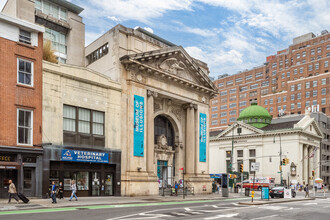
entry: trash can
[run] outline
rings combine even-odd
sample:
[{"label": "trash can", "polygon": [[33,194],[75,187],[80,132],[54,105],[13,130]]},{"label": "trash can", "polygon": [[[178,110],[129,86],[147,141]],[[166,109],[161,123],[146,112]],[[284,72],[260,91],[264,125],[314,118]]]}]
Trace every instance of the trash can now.
[{"label": "trash can", "polygon": [[236,187],[238,186],[234,187],[234,193],[238,193],[238,187]]},{"label": "trash can", "polygon": [[249,196],[250,192],[250,189],[249,188],[245,188],[245,196]]}]

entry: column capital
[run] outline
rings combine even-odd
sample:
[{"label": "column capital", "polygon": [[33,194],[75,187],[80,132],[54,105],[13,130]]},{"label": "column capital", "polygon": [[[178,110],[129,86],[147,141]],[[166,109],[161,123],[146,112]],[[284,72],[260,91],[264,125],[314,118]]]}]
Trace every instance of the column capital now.
[{"label": "column capital", "polygon": [[153,91],[149,90],[147,90],[147,96],[151,96],[155,98],[159,97],[158,96],[158,92]]},{"label": "column capital", "polygon": [[197,110],[197,104],[191,103],[185,103],[187,104],[183,104],[183,108],[185,109],[192,108],[196,110]]}]

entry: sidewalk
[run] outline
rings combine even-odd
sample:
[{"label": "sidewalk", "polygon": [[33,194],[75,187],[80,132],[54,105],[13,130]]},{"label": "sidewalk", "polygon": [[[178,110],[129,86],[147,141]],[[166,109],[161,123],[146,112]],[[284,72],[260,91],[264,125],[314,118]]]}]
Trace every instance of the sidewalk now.
[{"label": "sidewalk", "polygon": [[184,200],[182,195],[178,196],[151,196],[129,197],[123,197],[125,196],[117,197],[79,197],[77,202],[74,198],[72,201],[67,200],[70,198],[61,199],[57,199],[57,204],[52,204],[51,199],[30,199],[29,203],[25,204],[21,201],[17,205],[15,200],[8,204],[8,199],[0,199],[0,211],[9,210],[25,209],[40,208],[51,208],[79,206],[107,205],[133,204],[140,203],[149,203],[172,202],[184,201],[213,200],[221,200],[231,198],[244,198],[240,194],[230,193],[228,197],[222,197],[221,194],[195,195],[185,196]]}]

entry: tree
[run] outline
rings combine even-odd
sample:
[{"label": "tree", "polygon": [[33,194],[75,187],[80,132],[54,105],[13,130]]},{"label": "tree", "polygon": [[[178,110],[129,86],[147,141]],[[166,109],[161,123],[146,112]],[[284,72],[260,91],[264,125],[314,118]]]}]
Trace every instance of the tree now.
[{"label": "tree", "polygon": [[43,51],[43,60],[44,60],[54,63],[58,63],[58,61],[54,53],[54,51],[51,46],[51,42],[50,40],[46,40],[45,42],[44,40]]}]

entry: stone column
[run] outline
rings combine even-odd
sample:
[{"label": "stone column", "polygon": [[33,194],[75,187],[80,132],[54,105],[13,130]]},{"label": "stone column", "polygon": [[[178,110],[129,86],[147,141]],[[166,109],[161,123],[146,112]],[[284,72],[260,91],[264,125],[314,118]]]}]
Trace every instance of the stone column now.
[{"label": "stone column", "polygon": [[194,114],[195,110],[193,104],[189,104],[184,106],[185,109],[186,107],[186,128],[185,141],[186,139],[185,148],[185,173],[190,174],[194,173],[195,163],[195,119]]},{"label": "stone column", "polygon": [[[310,146],[308,148],[308,177],[311,177],[312,176],[312,172],[314,167],[313,166],[313,157],[309,158],[310,155],[312,154],[313,148],[314,147]],[[308,179],[309,186],[311,183],[313,183],[311,182],[313,181]]]},{"label": "stone column", "polygon": [[147,172],[153,173],[155,172],[154,167],[154,97],[157,97],[158,95],[157,93],[149,90],[147,92],[147,159]]},{"label": "stone column", "polygon": [[305,183],[308,183],[308,147],[307,145],[303,145],[303,167],[302,171],[303,169],[302,175],[303,173],[303,180],[305,180]]}]

